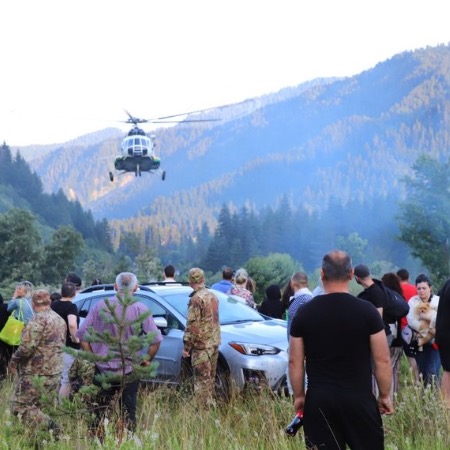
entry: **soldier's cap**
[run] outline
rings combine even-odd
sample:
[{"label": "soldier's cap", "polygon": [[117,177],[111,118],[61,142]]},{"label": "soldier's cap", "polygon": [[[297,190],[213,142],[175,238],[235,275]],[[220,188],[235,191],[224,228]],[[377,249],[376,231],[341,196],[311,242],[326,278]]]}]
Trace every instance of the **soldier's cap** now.
[{"label": "soldier's cap", "polygon": [[189,281],[193,283],[199,284],[204,282],[204,272],[202,269],[198,268],[191,268],[189,272]]},{"label": "soldier's cap", "polygon": [[51,301],[50,294],[47,290],[42,289],[38,289],[33,292],[32,297],[32,301],[34,305],[50,305]]}]

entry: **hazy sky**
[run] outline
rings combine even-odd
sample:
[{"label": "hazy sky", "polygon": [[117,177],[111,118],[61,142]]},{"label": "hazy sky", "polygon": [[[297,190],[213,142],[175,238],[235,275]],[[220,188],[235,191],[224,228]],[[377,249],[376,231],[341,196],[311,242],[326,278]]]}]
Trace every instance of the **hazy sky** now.
[{"label": "hazy sky", "polygon": [[0,2],[0,46],[1,64],[0,87],[0,142],[6,141],[10,146],[64,142],[83,133],[121,124],[114,122],[125,119],[124,108],[139,117],[152,118],[237,102],[320,77],[355,75],[403,51],[450,42],[447,0],[311,0],[76,0],[15,0]]}]

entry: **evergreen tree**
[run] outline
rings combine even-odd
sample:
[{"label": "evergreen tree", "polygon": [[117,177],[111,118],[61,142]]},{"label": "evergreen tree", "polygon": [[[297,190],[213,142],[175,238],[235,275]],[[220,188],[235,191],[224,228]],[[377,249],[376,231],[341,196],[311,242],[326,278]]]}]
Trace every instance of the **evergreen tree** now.
[{"label": "evergreen tree", "polygon": [[4,142],[0,149],[0,184],[10,185],[13,178],[12,163],[12,155],[9,146]]},{"label": "evergreen tree", "polygon": [[138,280],[142,283],[153,281],[157,281],[160,277],[163,271],[163,267],[159,258],[155,257],[151,249],[147,249],[144,253],[139,254],[136,258],[136,273]]},{"label": "evergreen tree", "polygon": [[74,269],[75,259],[79,254],[83,245],[83,240],[80,233],[70,226],[59,228],[54,232],[50,243],[44,247],[44,256],[41,271],[44,283],[47,284],[59,285],[62,281],[66,273]]},{"label": "evergreen tree", "polygon": [[41,250],[41,238],[35,223],[35,218],[30,212],[25,210],[13,209],[6,213],[0,215],[0,258],[0,280],[4,283],[15,282],[26,279],[34,283],[40,282]]},{"label": "evergreen tree", "polygon": [[[155,333],[146,334],[142,332],[144,321],[152,314],[149,310],[141,314],[133,321],[127,320],[126,310],[138,300],[129,293],[117,294],[118,304],[105,297],[105,308],[100,314],[103,321],[112,325],[114,329],[114,334],[108,331],[102,332],[97,331],[92,327],[88,329],[84,339],[91,344],[100,343],[108,345],[108,355],[100,356],[92,352],[83,350],[77,351],[66,347],[66,351],[88,364],[103,363],[111,361],[119,361],[119,370],[114,372],[104,372],[95,376],[97,382],[101,385],[102,389],[108,389],[112,386],[119,386],[118,391],[113,400],[114,405],[110,405],[110,410],[114,412],[117,407],[121,407],[120,399],[126,384],[134,381],[149,380],[156,375],[156,364],[148,364],[149,357],[146,352],[155,337]],[[116,425],[115,431],[119,440],[123,437],[126,425],[122,419],[124,414],[120,412],[118,419],[113,421]],[[129,339],[124,339],[125,334],[131,326],[133,334]],[[92,389],[88,387],[80,393],[88,392],[92,395]],[[131,372],[126,371],[131,366]],[[102,428],[103,423],[97,424]]]},{"label": "evergreen tree", "polygon": [[450,272],[450,218],[448,214],[450,210],[450,159],[442,163],[426,155],[421,155],[413,165],[414,176],[405,178],[405,182],[408,190],[408,201],[403,202],[399,218],[400,228],[400,239],[411,248],[412,255],[420,259],[429,270],[435,285],[439,286],[448,276]]}]

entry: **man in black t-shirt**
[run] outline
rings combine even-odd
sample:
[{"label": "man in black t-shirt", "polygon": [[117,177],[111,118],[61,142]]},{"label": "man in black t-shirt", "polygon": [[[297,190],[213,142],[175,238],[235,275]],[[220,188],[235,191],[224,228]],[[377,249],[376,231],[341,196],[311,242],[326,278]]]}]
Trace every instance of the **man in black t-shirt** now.
[{"label": "man in black t-shirt", "polygon": [[[80,341],[76,334],[78,329],[79,321],[78,308],[72,303],[77,291],[77,286],[72,282],[66,282],[62,285],[61,292],[61,299],[53,301],[51,304],[51,308],[65,320],[67,327],[66,346],[78,350],[80,349]],[[64,364],[59,393],[59,399],[66,398],[70,395],[71,388],[69,377],[69,371],[75,357],[64,352],[63,359]]]},{"label": "man in black t-shirt", "polygon": [[[365,264],[360,264],[354,267],[354,273],[355,281],[365,289],[358,294],[358,298],[366,300],[373,304],[379,312],[381,317],[383,318],[383,312],[386,301],[386,294],[384,289],[383,289],[381,281],[374,279],[370,274],[369,268]],[[388,322],[383,319],[385,331],[389,346],[393,339],[392,333]]]},{"label": "man in black t-shirt", "polygon": [[[291,328],[289,356],[289,373],[295,400],[294,405],[295,411],[303,410],[305,439],[308,448],[344,449],[347,444],[351,449],[370,450],[382,450],[384,446],[384,433],[380,413],[393,414],[393,407],[390,397],[391,375],[389,352],[381,316],[372,305],[349,294],[349,283],[353,276],[353,271],[350,257],[343,251],[333,251],[323,257],[321,276],[326,294],[316,297],[302,307],[301,313],[294,317]],[[378,399],[373,396],[371,386],[371,356],[374,362],[376,377],[380,392]],[[308,375],[308,388],[305,396],[305,361]]]}]

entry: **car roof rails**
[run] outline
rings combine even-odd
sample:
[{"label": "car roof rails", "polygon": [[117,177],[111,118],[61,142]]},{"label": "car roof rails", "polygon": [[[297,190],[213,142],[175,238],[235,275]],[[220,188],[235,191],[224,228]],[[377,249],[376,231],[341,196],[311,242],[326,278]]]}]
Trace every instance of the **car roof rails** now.
[{"label": "car roof rails", "polygon": [[[104,291],[114,291],[114,284],[95,284],[97,285],[86,287],[88,288],[84,289],[80,292],[78,293],[83,294],[88,294],[89,292]],[[146,283],[142,284],[138,284],[140,290],[147,291],[151,291],[151,289],[146,286]]]},{"label": "car roof rails", "polygon": [[140,286],[189,286],[189,282],[184,281],[178,282],[180,281],[151,281],[153,282],[149,282],[141,283]]},{"label": "car roof rails", "polygon": [[79,292],[82,293],[86,293],[98,291],[103,290],[107,291],[112,290],[114,290],[114,285],[112,284],[102,284],[100,285],[96,285],[90,286]]}]

